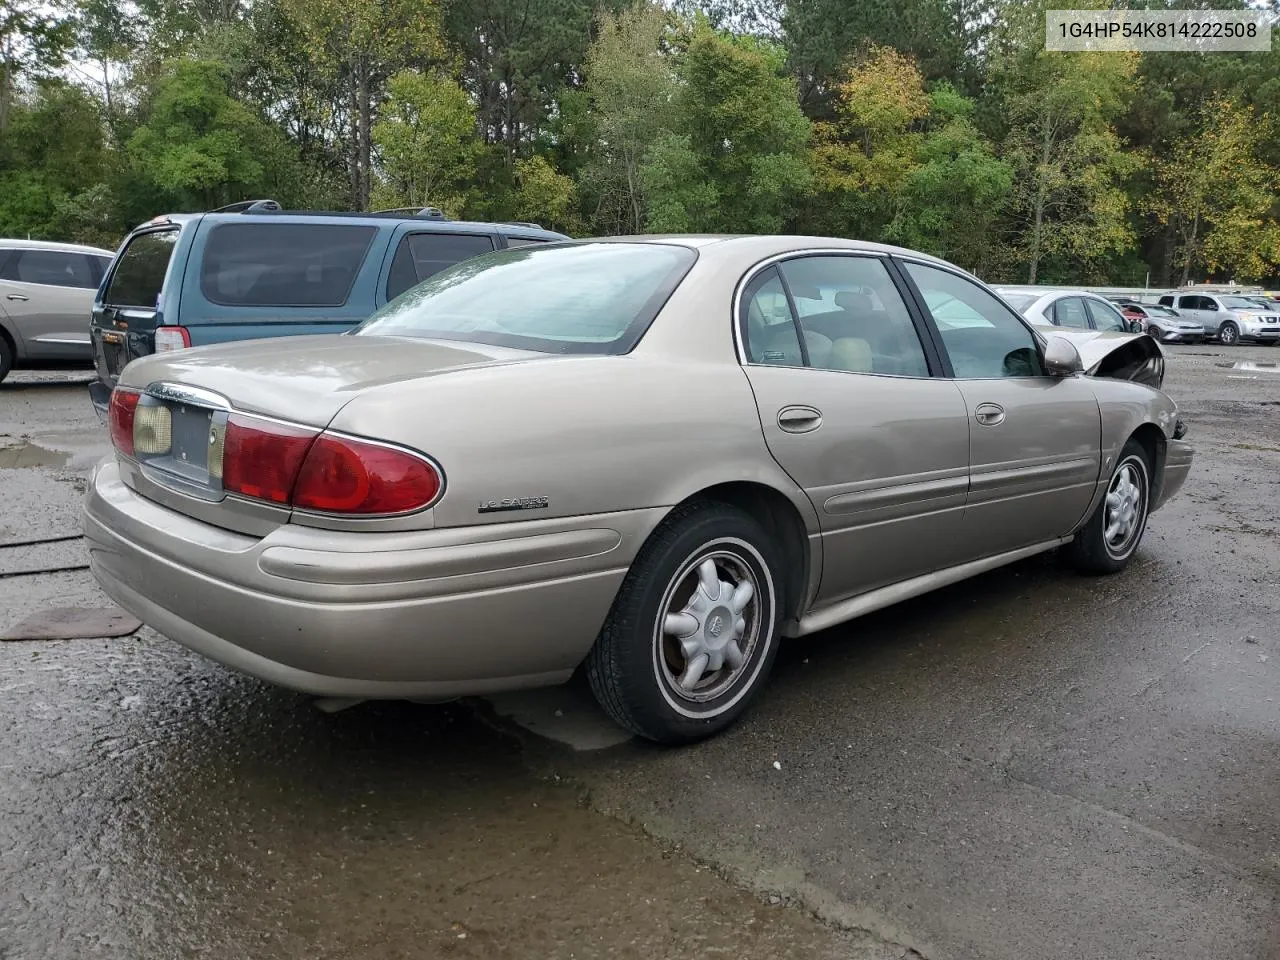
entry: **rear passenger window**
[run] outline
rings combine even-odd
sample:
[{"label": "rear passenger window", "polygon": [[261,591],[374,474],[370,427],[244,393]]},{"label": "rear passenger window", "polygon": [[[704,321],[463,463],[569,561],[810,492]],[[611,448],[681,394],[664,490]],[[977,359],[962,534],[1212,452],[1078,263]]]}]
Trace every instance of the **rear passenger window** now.
[{"label": "rear passenger window", "polygon": [[930,375],[922,344],[905,304],[884,263],[879,258],[823,255],[801,257],[783,262],[779,268],[795,306],[809,356],[809,365],[816,368],[848,372],[920,377]]},{"label": "rear passenger window", "polygon": [[209,235],[201,268],[201,287],[208,301],[227,306],[272,306],[335,307],[345,304],[377,229],[372,226],[333,224],[280,224],[248,223],[217,225]]},{"label": "rear passenger window", "polygon": [[1075,297],[1069,297],[1058,300],[1055,304],[1053,310],[1055,324],[1064,327],[1083,329],[1089,329],[1089,322],[1082,299]]},{"label": "rear passenger window", "polygon": [[770,267],[753,278],[744,291],[742,299],[742,319],[747,360],[751,363],[790,366],[805,366],[804,355],[801,350],[796,325],[776,268]]},{"label": "rear passenger window", "polygon": [[[493,251],[494,245],[491,237],[483,235],[436,233],[416,233],[404,236],[397,247],[387,281],[387,299],[393,299],[423,280],[461,261],[480,254]],[[513,237],[511,245],[515,245]]]},{"label": "rear passenger window", "polygon": [[157,308],[167,269],[179,234],[179,230],[162,230],[138,235],[131,240],[120,255],[103,298],[106,305],[143,308],[153,310]]},{"label": "rear passenger window", "polygon": [[15,250],[4,266],[3,279],[28,283],[75,288],[96,289],[97,283],[89,257],[79,253],[32,249]]}]

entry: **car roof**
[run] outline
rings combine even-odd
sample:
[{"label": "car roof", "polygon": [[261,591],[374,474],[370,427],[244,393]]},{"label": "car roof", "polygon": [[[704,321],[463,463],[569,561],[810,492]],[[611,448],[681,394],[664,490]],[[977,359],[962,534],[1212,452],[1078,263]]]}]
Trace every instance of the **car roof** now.
[{"label": "car roof", "polygon": [[0,238],[0,249],[32,249],[89,254],[108,257],[114,257],[114,252],[87,245],[49,241]]},{"label": "car roof", "polygon": [[906,248],[854,239],[805,235],[701,234],[645,234],[609,237],[595,237],[573,242],[582,243],[632,243],[680,245],[699,250],[757,254],[763,258],[790,252],[833,250],[882,254],[891,254],[959,269],[953,264],[934,256]]},{"label": "car roof", "polygon": [[452,233],[497,232],[507,236],[552,241],[569,239],[567,235],[548,230],[535,224],[509,221],[472,221],[444,219],[425,215],[390,211],[376,212],[359,212],[281,209],[277,210],[231,211],[214,211],[203,213],[162,214],[136,227],[135,231],[168,225],[179,225],[206,218],[221,223],[292,223],[330,220],[357,225],[380,225],[390,221],[413,223],[423,228],[425,232]]}]

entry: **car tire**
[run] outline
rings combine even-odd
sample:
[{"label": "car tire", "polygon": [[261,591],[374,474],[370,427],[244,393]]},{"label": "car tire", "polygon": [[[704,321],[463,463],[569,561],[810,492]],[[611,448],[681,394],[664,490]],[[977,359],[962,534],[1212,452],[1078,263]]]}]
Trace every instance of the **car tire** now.
[{"label": "car tire", "polygon": [[1106,493],[1094,512],[1066,549],[1067,560],[1079,571],[1092,574],[1110,574],[1119,572],[1128,565],[1144,534],[1150,510],[1150,495],[1153,470],[1146,450],[1132,438],[1124,447],[1109,480]]},{"label": "car tire", "polygon": [[765,684],[778,650],[781,613],[777,550],[762,526],[745,511],[720,502],[696,501],[676,508],[643,545],[622,585],[584,666],[592,691],[604,710],[622,727],[646,739],[668,744],[687,743],[713,735],[733,724]]},{"label": "car tire", "polygon": [[0,382],[3,382],[11,370],[14,362],[14,352],[7,339],[4,335],[0,335]]},{"label": "car tire", "polygon": [[1146,333],[1158,342],[1163,341],[1163,331],[1158,326],[1151,324],[1146,328]]},{"label": "car tire", "polygon": [[1227,322],[1222,325],[1219,332],[1219,338],[1222,344],[1229,346],[1238,345],[1240,338],[1239,327],[1233,322]]}]

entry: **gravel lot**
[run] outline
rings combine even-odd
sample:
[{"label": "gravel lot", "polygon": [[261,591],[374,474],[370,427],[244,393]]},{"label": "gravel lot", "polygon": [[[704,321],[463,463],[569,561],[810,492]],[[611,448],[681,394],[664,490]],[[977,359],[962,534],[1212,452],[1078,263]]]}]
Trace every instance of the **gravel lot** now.
[{"label": "gravel lot", "polygon": [[[1121,577],[1082,579],[1039,557],[789,645],[762,702],[743,723],[715,741],[679,751],[628,743],[601,751],[571,751],[496,717],[488,704],[367,704],[327,716],[298,696],[225,672],[146,630],[124,639],[0,643],[0,959],[60,957],[753,957],[1104,958],[1275,958],[1280,946],[1280,348],[1171,347],[1167,390],[1181,405],[1198,458],[1182,495],[1153,517],[1137,561]],[[17,373],[0,388],[0,544],[76,533],[84,476],[107,447],[76,370]],[[6,572],[83,566],[83,544],[71,541],[0,550],[0,629],[49,607],[106,604],[83,568],[26,577]],[[581,691],[572,686],[541,695],[546,710],[580,711]]]}]

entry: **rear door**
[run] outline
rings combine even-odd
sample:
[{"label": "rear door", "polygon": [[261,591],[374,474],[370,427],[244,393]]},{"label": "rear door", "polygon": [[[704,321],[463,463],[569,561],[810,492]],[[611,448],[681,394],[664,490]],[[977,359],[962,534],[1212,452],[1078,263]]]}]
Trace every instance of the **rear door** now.
[{"label": "rear door", "polygon": [[1091,383],[1084,377],[1055,378],[1044,373],[1038,341],[1023,320],[978,284],[955,271],[917,261],[904,261],[904,269],[929,309],[966,408],[970,441],[970,480],[960,540],[969,561],[1043,543],[1066,534],[1080,521],[1092,498],[1100,472],[1101,415]]},{"label": "rear door", "polygon": [[1078,329],[1089,329],[1089,319],[1086,312],[1083,299],[1079,297],[1069,296],[1057,300],[1053,306],[1053,318],[1055,325],[1067,328]]},{"label": "rear door", "polygon": [[967,482],[969,431],[963,398],[953,382],[933,376],[939,365],[932,341],[923,338],[887,259],[875,256],[818,253],[787,259],[756,274],[743,289],[739,318],[746,372],[756,397],[765,438],[772,455],[806,493],[819,514],[823,540],[823,572],[816,601],[825,604],[951,565],[956,560]]},{"label": "rear door", "polygon": [[181,227],[173,225],[134,233],[117,256],[108,273],[101,295],[94,303],[91,335],[94,360],[99,376],[106,385],[111,386],[129,360],[152,352],[155,326],[162,321],[160,307],[166,287],[180,282],[180,269],[172,269],[175,250],[180,242]]},{"label": "rear door", "polygon": [[392,239],[392,253],[384,278],[379,280],[378,304],[386,303],[427,278],[466,259],[495,250],[495,237],[493,233],[479,232],[469,233],[428,231],[408,225],[398,229]]},{"label": "rear door", "polygon": [[1209,336],[1217,336],[1221,318],[1216,304],[1207,297],[1199,295],[1183,295],[1178,298],[1177,308],[1183,316],[1201,323]]},{"label": "rear door", "polygon": [[48,360],[87,361],[91,355],[89,328],[93,299],[99,276],[95,263],[87,254],[71,251],[21,248],[11,251],[0,266],[0,297],[11,324],[23,341],[27,360]]},{"label": "rear door", "polygon": [[1089,315],[1094,329],[1100,331],[1131,332],[1129,322],[1114,306],[1104,300],[1091,298],[1082,298]]}]

